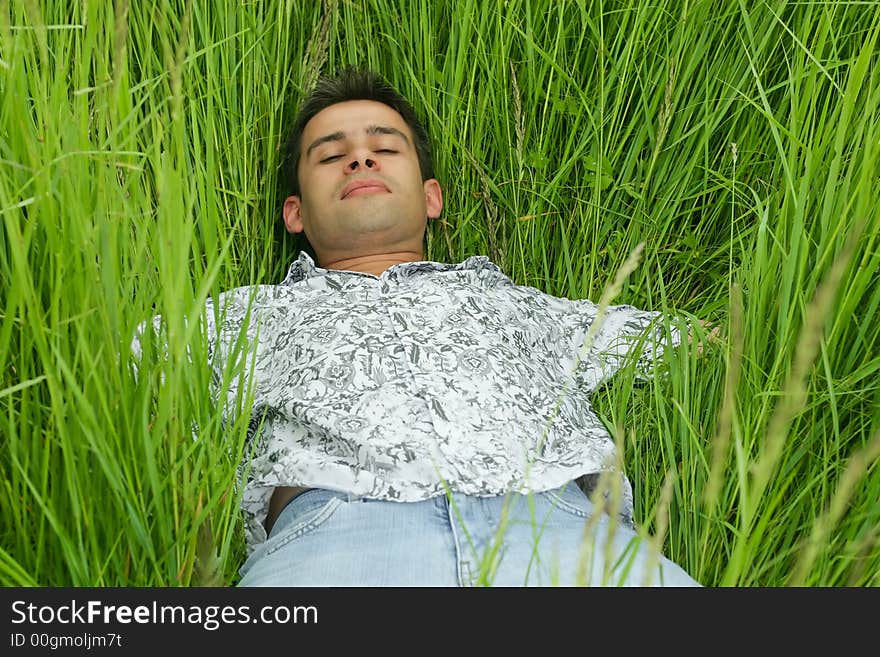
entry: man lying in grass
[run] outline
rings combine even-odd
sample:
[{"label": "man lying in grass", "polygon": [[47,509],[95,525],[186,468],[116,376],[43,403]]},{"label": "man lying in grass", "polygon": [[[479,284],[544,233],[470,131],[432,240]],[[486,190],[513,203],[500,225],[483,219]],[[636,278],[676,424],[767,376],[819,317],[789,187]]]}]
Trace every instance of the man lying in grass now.
[{"label": "man lying in grass", "polygon": [[315,258],[302,251],[280,285],[240,288],[221,295],[219,307],[208,306],[210,348],[220,368],[242,330],[254,341],[254,429],[243,499],[249,556],[241,571],[240,586],[507,585],[697,585],[693,578],[638,537],[633,526],[631,485],[615,464],[615,443],[590,407],[589,394],[623,366],[634,343],[642,365],[650,364],[662,340],[657,314],[622,305],[607,307],[550,296],[534,288],[516,285],[483,255],[456,264],[423,260],[426,220],[439,217],[444,204],[426,133],[408,102],[376,74],[346,70],[335,78],[322,78],[302,106],[288,143],[291,193],[283,207],[286,230],[305,235]]}]

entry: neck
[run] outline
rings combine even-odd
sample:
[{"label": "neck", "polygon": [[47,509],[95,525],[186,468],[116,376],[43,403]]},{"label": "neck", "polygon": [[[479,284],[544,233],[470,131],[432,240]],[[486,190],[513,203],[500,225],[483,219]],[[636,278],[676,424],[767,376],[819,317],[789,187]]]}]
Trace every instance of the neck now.
[{"label": "neck", "polygon": [[390,267],[396,264],[419,261],[423,259],[422,251],[401,251],[360,256],[336,258],[325,260],[321,259],[320,267],[331,269],[360,272],[379,276]]}]

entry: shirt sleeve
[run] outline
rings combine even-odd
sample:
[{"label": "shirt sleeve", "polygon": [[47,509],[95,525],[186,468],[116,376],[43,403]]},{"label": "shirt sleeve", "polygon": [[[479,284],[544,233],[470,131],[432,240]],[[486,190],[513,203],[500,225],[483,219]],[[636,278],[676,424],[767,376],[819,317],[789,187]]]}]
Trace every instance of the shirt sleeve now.
[{"label": "shirt sleeve", "polygon": [[653,375],[655,365],[662,355],[665,347],[678,345],[681,341],[677,330],[670,325],[672,317],[656,311],[644,311],[629,305],[618,305],[609,307],[598,329],[596,343],[597,356],[603,369],[607,374],[602,378],[603,382],[626,365],[630,358],[635,360],[636,373],[640,378],[647,379]]},{"label": "shirt sleeve", "polygon": [[[161,314],[155,314],[151,318],[141,321],[136,328],[130,344],[131,362],[134,377],[137,382],[141,370],[149,372],[151,367],[160,366],[159,385],[164,385],[166,381],[166,373],[171,355],[166,325]],[[212,362],[213,347],[215,332],[212,305],[212,301],[209,297],[204,305],[202,316],[196,316],[195,321],[200,322],[207,336],[208,362]],[[184,355],[186,366],[194,366],[193,353],[189,343],[186,343]],[[198,423],[193,419],[191,433],[194,440],[199,436]],[[185,325],[189,325],[190,319],[185,319]],[[212,378],[217,375],[214,371]]]},{"label": "shirt sleeve", "polygon": [[[134,370],[135,379],[137,380],[139,369],[145,356],[144,349],[145,342],[150,345],[149,354],[155,353],[157,359],[167,359],[169,355],[169,346],[165,323],[161,314],[156,314],[149,319],[141,321],[136,328],[130,344],[131,360]],[[205,301],[203,315],[196,320],[201,322],[207,336],[207,342],[209,361],[212,359],[213,349],[216,339],[216,329],[213,308],[213,301],[210,297]],[[186,350],[187,361],[192,365],[192,352],[188,344]],[[164,374],[161,382],[164,382]]]},{"label": "shirt sleeve", "polygon": [[167,345],[162,336],[162,317],[158,314],[149,319],[141,321],[136,328],[130,345],[131,359],[135,381],[137,381],[145,355],[145,344],[150,345],[148,353],[152,353],[155,349],[167,354]]},{"label": "shirt sleeve", "polygon": [[634,364],[636,376],[644,381],[653,377],[655,368],[665,349],[679,345],[681,341],[681,317],[656,311],[642,310],[627,304],[608,306],[600,316],[598,305],[589,300],[570,301],[568,321],[573,325],[574,376],[577,386],[592,391],[602,386],[621,369],[630,363]]}]

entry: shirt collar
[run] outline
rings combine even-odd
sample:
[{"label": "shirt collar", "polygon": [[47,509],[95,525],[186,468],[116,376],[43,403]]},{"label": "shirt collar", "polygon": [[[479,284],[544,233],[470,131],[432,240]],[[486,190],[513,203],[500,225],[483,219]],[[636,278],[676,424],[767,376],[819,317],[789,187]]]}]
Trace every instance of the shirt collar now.
[{"label": "shirt collar", "polygon": [[[459,263],[443,263],[431,261],[417,261],[398,264],[391,267],[385,272],[394,272],[397,276],[408,277],[420,273],[465,270],[479,272],[484,270],[501,273],[500,268],[485,255],[475,255],[467,258]],[[330,270],[317,266],[311,256],[302,250],[298,257],[291,265],[281,285],[293,285],[310,278],[326,276],[329,272],[346,274],[351,273],[357,274],[359,273],[339,270]]]}]

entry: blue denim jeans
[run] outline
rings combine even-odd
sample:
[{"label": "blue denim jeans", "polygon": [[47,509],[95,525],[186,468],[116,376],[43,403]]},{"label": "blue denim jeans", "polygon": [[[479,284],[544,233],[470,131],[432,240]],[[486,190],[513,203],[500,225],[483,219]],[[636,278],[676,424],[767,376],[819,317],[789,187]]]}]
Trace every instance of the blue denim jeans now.
[{"label": "blue denim jeans", "polygon": [[[563,487],[529,495],[482,497],[454,493],[412,503],[363,499],[324,489],[311,489],[295,497],[278,517],[267,541],[259,546],[242,567],[239,586],[555,586],[659,586],[700,586],[683,569],[663,556],[632,531],[603,514],[589,523],[593,510],[588,498],[574,482]],[[509,497],[507,512],[502,512]]]}]

